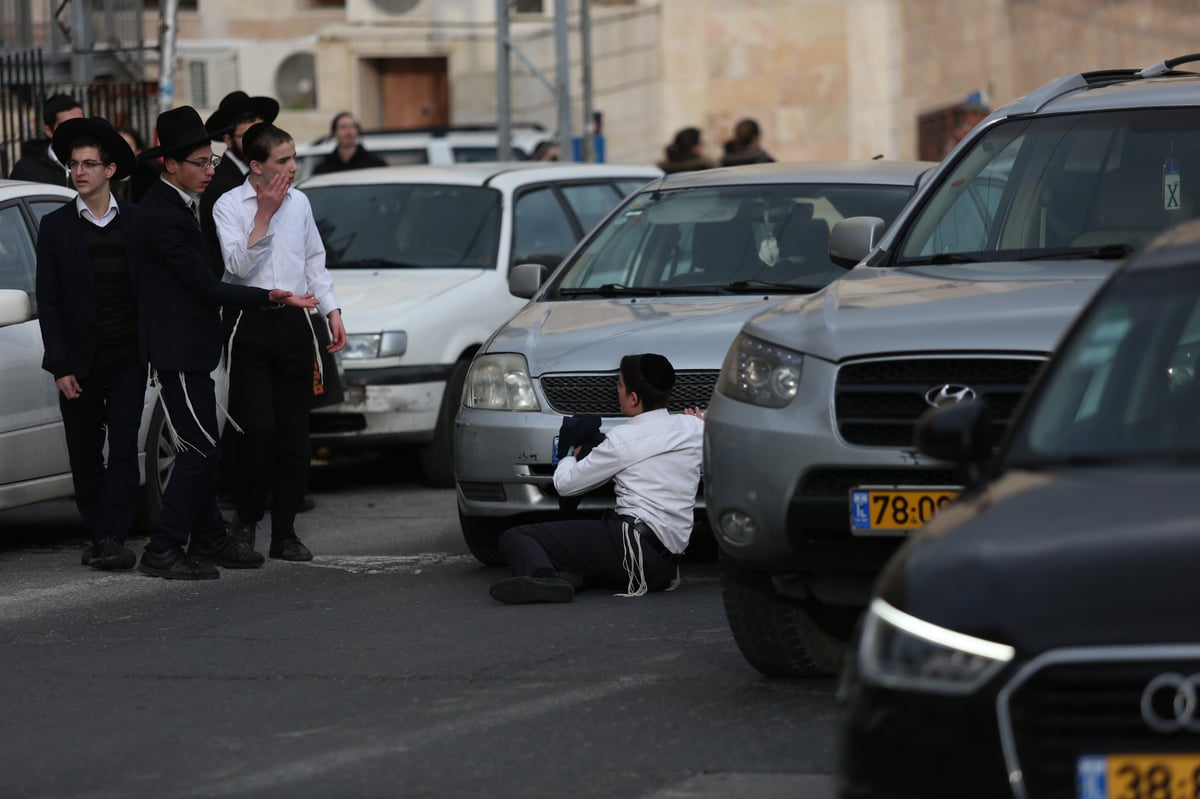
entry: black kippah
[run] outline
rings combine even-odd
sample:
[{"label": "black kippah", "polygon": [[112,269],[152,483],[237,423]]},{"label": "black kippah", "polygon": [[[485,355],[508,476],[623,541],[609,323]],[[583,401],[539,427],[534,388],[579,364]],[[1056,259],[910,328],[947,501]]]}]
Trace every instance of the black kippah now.
[{"label": "black kippah", "polygon": [[674,369],[668,359],[661,355],[647,352],[639,357],[638,366],[644,380],[654,390],[662,392],[670,392],[675,382],[675,374]]}]

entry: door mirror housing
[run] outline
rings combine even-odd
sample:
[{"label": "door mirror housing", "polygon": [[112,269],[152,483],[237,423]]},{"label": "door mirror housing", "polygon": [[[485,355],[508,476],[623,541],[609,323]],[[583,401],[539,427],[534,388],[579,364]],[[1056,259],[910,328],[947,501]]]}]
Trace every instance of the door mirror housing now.
[{"label": "door mirror housing", "polygon": [[28,293],[22,290],[8,289],[0,289],[0,327],[23,323],[33,318],[31,302]]},{"label": "door mirror housing", "polygon": [[551,269],[547,265],[536,263],[524,263],[513,266],[508,277],[509,292],[515,296],[528,299],[533,297],[534,295],[549,276]]},{"label": "door mirror housing", "polygon": [[918,419],[915,430],[915,445],[919,452],[930,457],[953,463],[966,470],[973,478],[979,474],[983,465],[991,458],[995,442],[993,419],[991,411],[985,403],[976,400],[945,405],[929,409]]},{"label": "door mirror housing", "polygon": [[886,224],[883,219],[876,217],[851,217],[835,224],[831,230],[828,251],[830,260],[836,265],[846,268],[851,268],[863,260],[876,245],[886,229]]}]

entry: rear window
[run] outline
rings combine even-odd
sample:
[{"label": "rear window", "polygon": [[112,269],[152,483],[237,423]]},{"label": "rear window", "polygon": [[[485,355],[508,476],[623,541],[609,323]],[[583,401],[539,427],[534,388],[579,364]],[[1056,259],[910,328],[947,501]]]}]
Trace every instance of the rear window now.
[{"label": "rear window", "polygon": [[316,187],[305,190],[327,253],[327,266],[331,269],[355,268],[494,268],[497,256],[502,199],[498,190],[473,186],[394,183]]}]

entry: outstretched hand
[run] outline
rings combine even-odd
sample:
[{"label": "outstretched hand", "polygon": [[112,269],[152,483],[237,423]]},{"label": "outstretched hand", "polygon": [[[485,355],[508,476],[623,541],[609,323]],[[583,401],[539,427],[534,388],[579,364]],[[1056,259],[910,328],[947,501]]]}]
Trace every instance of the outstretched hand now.
[{"label": "outstretched hand", "polygon": [[685,415],[694,416],[702,421],[705,419],[706,411],[697,406],[695,407],[691,407],[685,408],[683,412]]},{"label": "outstretched hand", "polygon": [[290,307],[311,308],[318,306],[318,301],[312,293],[301,295],[294,295],[292,292],[280,289],[272,289],[269,293],[269,300],[274,303],[282,303]]}]

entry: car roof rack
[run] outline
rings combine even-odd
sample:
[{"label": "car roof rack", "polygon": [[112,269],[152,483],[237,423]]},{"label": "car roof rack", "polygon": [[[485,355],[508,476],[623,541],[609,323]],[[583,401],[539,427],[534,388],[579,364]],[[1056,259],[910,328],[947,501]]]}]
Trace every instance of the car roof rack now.
[{"label": "car roof rack", "polygon": [[1156,64],[1146,67],[1138,72],[1138,76],[1144,78],[1150,78],[1163,76],[1175,72],[1175,67],[1183,64],[1190,63],[1200,62],[1200,53],[1194,53],[1165,60]]}]

